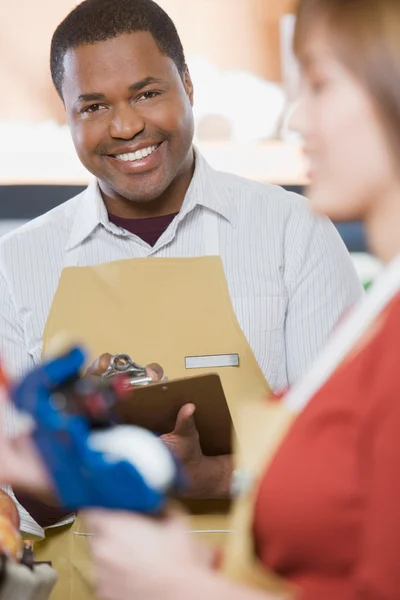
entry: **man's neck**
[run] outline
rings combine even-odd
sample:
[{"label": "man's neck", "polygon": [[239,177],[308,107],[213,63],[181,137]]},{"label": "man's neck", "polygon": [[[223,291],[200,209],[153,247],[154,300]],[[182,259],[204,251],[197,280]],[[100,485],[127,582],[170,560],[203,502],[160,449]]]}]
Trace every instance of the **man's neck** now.
[{"label": "man's neck", "polygon": [[119,195],[110,196],[101,191],[104,203],[109,213],[117,217],[128,219],[141,219],[162,216],[179,212],[183,203],[194,173],[195,162],[193,149],[189,154],[182,168],[170,185],[158,198],[150,201],[136,202],[125,198]]}]

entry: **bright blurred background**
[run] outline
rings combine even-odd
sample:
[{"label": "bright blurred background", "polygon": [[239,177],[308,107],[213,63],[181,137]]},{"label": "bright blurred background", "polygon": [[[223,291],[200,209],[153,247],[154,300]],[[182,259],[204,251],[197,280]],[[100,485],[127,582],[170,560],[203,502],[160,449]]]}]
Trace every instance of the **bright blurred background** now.
[{"label": "bright blurred background", "polygon": [[[257,180],[278,184],[301,192],[306,184],[305,163],[302,153],[301,141],[286,129],[287,116],[295,93],[298,73],[291,49],[291,37],[294,23],[293,12],[295,0],[157,0],[174,21],[181,36],[195,88],[196,144],[214,167]],[[52,34],[57,25],[76,4],[76,0],[16,0],[0,4],[0,80],[2,84],[0,107],[0,235],[26,221],[46,211],[79,192],[91,177],[77,159],[66,123],[62,103],[53,88],[49,71],[49,47]],[[375,275],[380,266],[366,253],[361,227],[355,224],[336,224],[353,257],[362,280],[367,284]]]}]

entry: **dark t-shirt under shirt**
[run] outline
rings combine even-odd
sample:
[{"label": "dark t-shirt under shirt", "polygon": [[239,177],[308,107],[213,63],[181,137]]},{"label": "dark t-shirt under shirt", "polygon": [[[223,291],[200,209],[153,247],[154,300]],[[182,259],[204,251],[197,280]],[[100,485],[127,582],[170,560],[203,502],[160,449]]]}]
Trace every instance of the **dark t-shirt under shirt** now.
[{"label": "dark t-shirt under shirt", "polygon": [[122,228],[139,237],[144,241],[151,246],[155,245],[157,241],[166,230],[178,213],[175,213],[157,217],[137,219],[131,219],[123,218],[110,214],[108,215],[109,221]]}]

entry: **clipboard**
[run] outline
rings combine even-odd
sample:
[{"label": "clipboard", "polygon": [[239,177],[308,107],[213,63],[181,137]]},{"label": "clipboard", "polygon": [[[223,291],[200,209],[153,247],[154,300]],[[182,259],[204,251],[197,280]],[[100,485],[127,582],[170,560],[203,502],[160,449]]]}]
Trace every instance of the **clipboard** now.
[{"label": "clipboard", "polygon": [[172,432],[175,426],[176,418],[181,407],[188,403],[193,403],[196,407],[194,418],[199,434],[203,455],[210,456],[233,454],[233,422],[218,373],[202,375],[173,380],[135,388],[130,395],[116,404],[113,411],[118,420],[123,423],[139,426],[159,435]]}]

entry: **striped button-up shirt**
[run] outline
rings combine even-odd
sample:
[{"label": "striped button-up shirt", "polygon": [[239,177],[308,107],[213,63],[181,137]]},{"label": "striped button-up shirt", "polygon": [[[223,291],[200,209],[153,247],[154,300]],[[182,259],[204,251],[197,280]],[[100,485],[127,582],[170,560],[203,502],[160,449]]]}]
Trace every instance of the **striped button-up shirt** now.
[{"label": "striped button-up shirt", "polygon": [[327,219],[314,215],[305,199],[276,186],[260,184],[230,174],[214,171],[197,151],[195,172],[180,212],[153,248],[138,237],[110,223],[97,183],[93,181],[83,193],[5,236],[0,241],[0,353],[12,376],[20,376],[40,361],[43,331],[60,275],[71,251],[75,253],[77,265],[85,266],[127,258],[160,257],[192,257],[207,254],[207,228],[203,226],[207,214],[212,212],[217,220],[219,248],[234,309],[241,327],[268,382],[274,390],[280,390],[298,380],[311,364],[342,314],[360,298],[362,290],[349,255],[334,226]]}]

